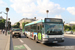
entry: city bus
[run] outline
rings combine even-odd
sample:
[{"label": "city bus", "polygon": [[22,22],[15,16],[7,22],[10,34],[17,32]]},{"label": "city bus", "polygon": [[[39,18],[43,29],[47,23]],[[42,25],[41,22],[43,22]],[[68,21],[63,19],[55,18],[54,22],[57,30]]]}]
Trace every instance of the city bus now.
[{"label": "city bus", "polygon": [[62,19],[52,18],[45,18],[43,19],[29,23],[25,25],[25,34],[27,38],[30,38],[36,41],[36,42],[47,43],[57,43],[64,42],[64,24]]}]

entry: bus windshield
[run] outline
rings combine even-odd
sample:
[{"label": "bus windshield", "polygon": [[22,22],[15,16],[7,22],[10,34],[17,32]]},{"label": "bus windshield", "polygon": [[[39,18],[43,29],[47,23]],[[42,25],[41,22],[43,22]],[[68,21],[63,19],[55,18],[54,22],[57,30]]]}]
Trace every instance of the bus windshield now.
[{"label": "bus windshield", "polygon": [[51,23],[45,23],[45,33],[49,35],[62,35],[63,33],[63,24]]}]

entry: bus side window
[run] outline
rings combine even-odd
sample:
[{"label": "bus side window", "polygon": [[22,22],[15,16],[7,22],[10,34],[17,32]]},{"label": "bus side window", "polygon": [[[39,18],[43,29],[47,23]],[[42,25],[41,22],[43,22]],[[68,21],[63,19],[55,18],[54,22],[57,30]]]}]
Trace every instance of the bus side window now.
[{"label": "bus side window", "polygon": [[42,33],[41,32],[41,28],[42,27],[38,26],[38,32]]},{"label": "bus side window", "polygon": [[44,25],[42,25],[42,33],[44,33]]},{"label": "bus side window", "polygon": [[42,32],[42,25],[40,25],[40,32]]},{"label": "bus side window", "polygon": [[39,25],[38,27],[38,32],[39,30]]}]

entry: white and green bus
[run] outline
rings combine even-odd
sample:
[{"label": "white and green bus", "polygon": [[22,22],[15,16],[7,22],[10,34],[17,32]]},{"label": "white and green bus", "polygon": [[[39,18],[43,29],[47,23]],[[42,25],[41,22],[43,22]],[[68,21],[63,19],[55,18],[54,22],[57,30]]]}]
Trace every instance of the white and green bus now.
[{"label": "white and green bus", "polygon": [[36,42],[47,43],[57,43],[64,42],[64,24],[62,19],[50,18],[45,18],[38,21],[35,21],[31,23],[26,24],[25,27],[25,34],[27,38],[31,38],[35,40]]}]

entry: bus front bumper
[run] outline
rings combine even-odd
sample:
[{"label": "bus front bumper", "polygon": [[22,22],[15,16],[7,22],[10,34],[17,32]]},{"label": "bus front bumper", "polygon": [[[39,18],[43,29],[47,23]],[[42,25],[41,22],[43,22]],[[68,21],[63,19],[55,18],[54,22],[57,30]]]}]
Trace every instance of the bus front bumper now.
[{"label": "bus front bumper", "polygon": [[42,43],[57,43],[64,42],[64,38],[44,38],[42,41]]}]

